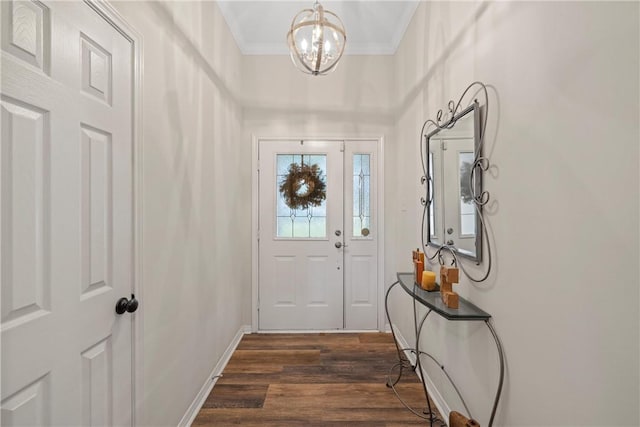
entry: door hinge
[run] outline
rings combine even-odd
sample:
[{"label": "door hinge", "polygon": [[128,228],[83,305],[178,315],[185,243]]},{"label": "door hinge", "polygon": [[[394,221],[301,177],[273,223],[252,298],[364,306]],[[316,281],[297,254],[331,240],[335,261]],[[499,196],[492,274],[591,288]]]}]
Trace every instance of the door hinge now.
[{"label": "door hinge", "polygon": [[441,143],[441,147],[442,151],[446,151],[447,150],[447,146],[446,141],[442,140]]},{"label": "door hinge", "polygon": [[340,152],[344,152],[345,150],[345,145],[344,141],[342,141],[340,147]]},{"label": "door hinge", "polygon": [[258,158],[257,163],[257,170],[259,173],[260,169],[260,161]]},{"label": "door hinge", "polygon": [[260,241],[260,230],[257,230],[256,237],[257,235],[257,241]]}]

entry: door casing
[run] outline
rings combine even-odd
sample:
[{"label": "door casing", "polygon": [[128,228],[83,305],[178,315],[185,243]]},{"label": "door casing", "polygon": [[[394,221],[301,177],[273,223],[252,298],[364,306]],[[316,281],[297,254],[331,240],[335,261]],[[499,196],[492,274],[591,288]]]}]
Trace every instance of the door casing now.
[{"label": "door casing", "polygon": [[[385,246],[384,209],[384,136],[365,137],[361,135],[353,136],[347,134],[339,137],[318,135],[294,136],[271,136],[265,137],[252,134],[252,254],[252,332],[258,332],[258,309],[259,305],[258,296],[259,256],[258,240],[259,210],[258,198],[259,184],[259,170],[258,153],[260,141],[289,141],[314,140],[333,141],[337,143],[343,142],[347,144],[351,141],[374,140],[378,143],[378,163],[377,168],[378,196],[377,201],[378,223],[378,269],[377,273],[378,279],[377,293],[378,305],[377,326],[379,331],[385,331],[384,301],[385,273],[384,266],[385,262],[384,251]],[[332,330],[330,332],[342,332]]]},{"label": "door casing", "polygon": [[137,404],[143,401],[144,394],[143,383],[143,336],[144,298],[142,274],[142,180],[143,176],[142,165],[142,143],[143,139],[142,122],[142,84],[143,64],[142,60],[143,48],[143,40],[141,34],[125,20],[117,10],[107,0],[83,0],[87,5],[131,42],[133,50],[132,115],[132,137],[133,151],[132,168],[133,180],[132,197],[133,215],[132,220],[133,234],[132,291],[141,303],[133,318],[132,345],[133,386],[132,395],[132,426],[137,425],[142,418],[142,408]]}]

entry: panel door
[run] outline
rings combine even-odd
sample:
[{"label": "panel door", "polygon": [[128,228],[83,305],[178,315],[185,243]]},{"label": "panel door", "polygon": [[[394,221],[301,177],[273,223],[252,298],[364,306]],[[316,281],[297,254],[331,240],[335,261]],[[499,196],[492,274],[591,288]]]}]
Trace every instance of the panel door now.
[{"label": "panel door", "polygon": [[344,154],[345,172],[345,233],[344,238],[345,274],[345,328],[352,330],[372,330],[378,328],[378,242],[377,181],[377,141],[346,141]]},{"label": "panel door", "polygon": [[114,309],[117,299],[132,293],[132,44],[84,2],[3,1],[1,5],[2,45],[0,186],[1,190],[1,338],[2,342],[1,391],[1,425],[6,426],[83,425],[131,425],[132,415],[131,314],[116,316]]},{"label": "panel door", "polygon": [[[288,330],[339,329],[344,328],[343,309],[343,188],[343,177],[342,144],[330,141],[259,141],[259,190],[259,329],[264,330]],[[326,185],[326,199],[317,205],[294,209],[288,205],[280,190],[292,165],[301,169],[304,165],[317,167],[319,177]],[[302,183],[295,189],[302,197],[310,191],[309,183]]]}]

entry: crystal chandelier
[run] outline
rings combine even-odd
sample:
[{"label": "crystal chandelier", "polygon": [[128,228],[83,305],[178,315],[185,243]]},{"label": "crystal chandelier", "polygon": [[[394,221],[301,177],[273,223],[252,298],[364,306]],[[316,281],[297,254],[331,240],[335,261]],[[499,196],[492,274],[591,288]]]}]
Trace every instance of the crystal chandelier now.
[{"label": "crystal chandelier", "polygon": [[316,0],[313,9],[304,9],[295,16],[292,22],[291,28],[287,35],[291,59],[296,67],[303,72],[314,75],[322,75],[327,74],[334,70],[344,51],[346,40],[346,34],[341,20],[336,14],[324,9],[320,3]]}]

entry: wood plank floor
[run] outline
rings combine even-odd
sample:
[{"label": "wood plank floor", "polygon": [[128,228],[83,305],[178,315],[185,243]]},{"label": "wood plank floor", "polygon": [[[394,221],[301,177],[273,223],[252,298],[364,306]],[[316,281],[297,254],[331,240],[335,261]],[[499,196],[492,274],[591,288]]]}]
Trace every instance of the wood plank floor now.
[{"label": "wood plank floor", "polygon": [[[330,426],[349,425],[377,427],[390,426],[429,425],[426,421],[409,412],[398,400],[386,383],[390,368],[398,361],[391,334],[373,333],[343,334],[257,334],[245,335],[193,423],[194,426],[222,426],[231,425],[254,426]],[[397,388],[407,403],[418,410],[425,409],[424,391],[415,374],[408,370]]]}]

